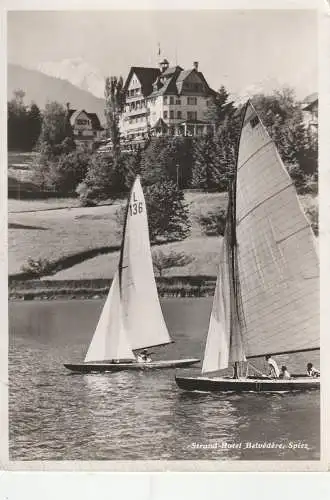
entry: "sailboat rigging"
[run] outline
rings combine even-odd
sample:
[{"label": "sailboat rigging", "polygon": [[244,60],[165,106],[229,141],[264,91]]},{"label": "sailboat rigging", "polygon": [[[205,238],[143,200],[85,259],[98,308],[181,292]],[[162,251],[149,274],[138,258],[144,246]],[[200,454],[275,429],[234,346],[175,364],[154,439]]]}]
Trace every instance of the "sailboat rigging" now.
[{"label": "sailboat rigging", "polygon": [[[287,380],[271,380],[261,377],[239,377],[239,365],[245,363],[250,358],[264,356],[268,353],[283,354],[316,350],[320,348],[319,333],[319,262],[314,234],[299,202],[294,186],[274,144],[249,100],[245,106],[239,143],[235,178],[230,189],[225,234],[221,245],[219,269],[205,350],[201,377],[175,377],[179,388],[190,390],[233,391],[277,391],[302,389],[319,387],[319,380],[302,377],[293,377]],[[214,373],[226,368],[234,364],[234,378],[214,377]]]},{"label": "sailboat rigging", "polygon": [[200,361],[194,358],[190,359],[138,362],[134,352],[142,349],[169,344],[173,342],[169,334],[160,305],[153,269],[145,198],[142,189],[139,176],[137,176],[134,183],[127,203],[119,263],[93,337],[83,363],[77,364],[65,364],[64,366],[73,371],[86,373],[96,371],[100,372],[109,371],[150,369],[156,368],[186,367]]}]

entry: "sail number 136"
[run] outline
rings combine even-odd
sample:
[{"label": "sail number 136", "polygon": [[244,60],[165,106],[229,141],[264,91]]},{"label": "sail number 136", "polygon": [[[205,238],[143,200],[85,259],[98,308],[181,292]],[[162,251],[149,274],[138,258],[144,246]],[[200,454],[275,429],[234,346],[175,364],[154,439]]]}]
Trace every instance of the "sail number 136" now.
[{"label": "sail number 136", "polygon": [[129,206],[129,212],[131,216],[139,214],[143,212],[143,204],[142,202],[138,202],[135,197],[135,193],[133,193],[133,203],[130,203]]}]

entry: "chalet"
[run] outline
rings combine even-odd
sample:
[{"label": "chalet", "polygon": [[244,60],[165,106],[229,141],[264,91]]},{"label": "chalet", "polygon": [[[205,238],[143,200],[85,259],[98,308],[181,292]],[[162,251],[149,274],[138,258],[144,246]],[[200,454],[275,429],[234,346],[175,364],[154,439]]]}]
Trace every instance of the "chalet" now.
[{"label": "chalet", "polygon": [[68,115],[73,132],[74,136],[74,141],[78,147],[86,148],[91,150],[95,148],[104,135],[104,129],[101,125],[100,121],[96,113],[90,113],[83,110],[79,110],[71,109],[67,103],[67,109]]}]

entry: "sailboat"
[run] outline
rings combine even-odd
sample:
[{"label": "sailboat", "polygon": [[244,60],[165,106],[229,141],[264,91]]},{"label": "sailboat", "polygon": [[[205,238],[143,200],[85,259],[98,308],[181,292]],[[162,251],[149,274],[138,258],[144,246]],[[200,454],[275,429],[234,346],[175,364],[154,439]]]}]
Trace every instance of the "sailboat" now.
[{"label": "sailboat", "polygon": [[[320,350],[319,327],[319,261],[315,236],[299,202],[295,188],[275,146],[252,104],[249,100],[244,107],[235,176],[230,189],[225,233],[221,243],[220,261],[201,374],[197,376],[176,376],[176,382],[179,388],[190,391],[231,391],[235,392],[256,391],[290,391],[320,388],[320,380],[297,374],[287,379],[273,379],[265,375],[248,376],[246,371],[252,358],[264,357],[268,354],[277,355]],[[231,366],[235,369],[232,377],[218,376],[220,371]]]},{"label": "sailboat", "polygon": [[172,343],[162,312],[157,291],[153,268],[149,236],[148,221],[145,200],[139,176],[137,176],[131,190],[126,210],[122,242],[119,263],[93,337],[83,363],[77,364],[68,363],[64,365],[69,370],[82,373],[116,371],[125,370],[158,369],[189,366],[201,360],[194,358],[189,359],[153,361],[142,358],[138,361],[136,355],[140,350]]}]

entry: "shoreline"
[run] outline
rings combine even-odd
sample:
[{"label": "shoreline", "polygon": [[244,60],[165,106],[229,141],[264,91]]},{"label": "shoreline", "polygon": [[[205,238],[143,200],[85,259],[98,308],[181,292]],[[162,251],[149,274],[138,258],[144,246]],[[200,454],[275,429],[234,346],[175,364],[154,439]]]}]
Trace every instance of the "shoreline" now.
[{"label": "shoreline", "polygon": [[[98,299],[106,297],[111,285],[112,279],[71,280],[37,280],[30,280],[18,281],[12,280],[8,285],[8,301],[15,301],[52,300],[61,299],[73,300],[78,299]],[[216,276],[167,276],[165,277],[156,277],[156,283],[159,297],[195,298],[213,296],[215,288],[216,280]]]}]

